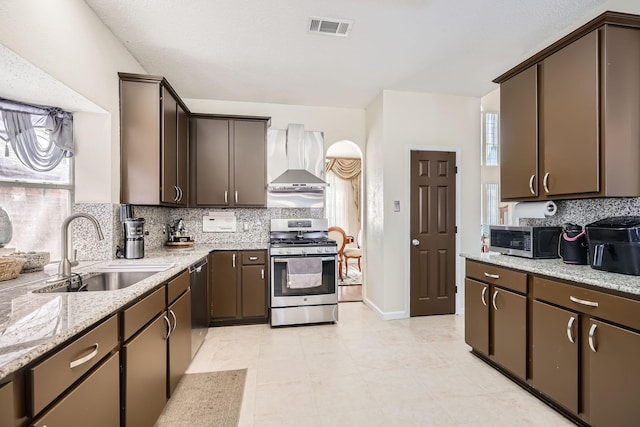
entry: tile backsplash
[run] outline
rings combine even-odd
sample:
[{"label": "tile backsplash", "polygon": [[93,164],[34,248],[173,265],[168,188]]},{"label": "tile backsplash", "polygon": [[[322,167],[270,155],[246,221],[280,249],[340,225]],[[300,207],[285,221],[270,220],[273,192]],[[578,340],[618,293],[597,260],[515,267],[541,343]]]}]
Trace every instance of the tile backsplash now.
[{"label": "tile backsplash", "polygon": [[[134,216],[145,219],[145,251],[152,251],[161,249],[167,239],[166,225],[174,222],[179,219],[183,219],[187,234],[193,238],[196,243],[212,244],[223,243],[267,243],[269,238],[270,218],[324,218],[324,209],[320,208],[238,208],[234,209],[176,208],[145,206],[134,206]],[[105,237],[104,241],[86,237],[96,233],[89,221],[74,221],[73,228],[74,237],[73,242],[79,260],[114,259],[117,245],[123,246],[124,237],[122,224],[119,219],[119,204],[103,203],[98,204],[88,203],[76,203],[73,212],[84,212],[94,215],[100,223]],[[234,212],[237,220],[237,231],[226,233],[203,233],[202,218],[210,212]]]},{"label": "tile backsplash", "polygon": [[519,221],[520,225],[543,226],[560,226],[565,223],[569,222],[581,225],[582,226],[607,217],[618,216],[633,216],[640,215],[640,198],[599,198],[597,199],[580,199],[556,201],[557,209],[556,215],[542,219],[527,219],[521,218]]}]

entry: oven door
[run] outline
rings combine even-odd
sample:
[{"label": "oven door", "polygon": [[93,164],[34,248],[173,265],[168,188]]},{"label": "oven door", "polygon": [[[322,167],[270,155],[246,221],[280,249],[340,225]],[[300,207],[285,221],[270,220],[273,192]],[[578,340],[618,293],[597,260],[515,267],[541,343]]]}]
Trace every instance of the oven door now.
[{"label": "oven door", "polygon": [[328,256],[316,255],[322,259],[322,280],[320,286],[308,288],[290,288],[288,285],[288,260],[303,256],[270,256],[271,270],[271,307],[284,307],[308,305],[337,304],[337,270],[338,264],[336,255]]}]

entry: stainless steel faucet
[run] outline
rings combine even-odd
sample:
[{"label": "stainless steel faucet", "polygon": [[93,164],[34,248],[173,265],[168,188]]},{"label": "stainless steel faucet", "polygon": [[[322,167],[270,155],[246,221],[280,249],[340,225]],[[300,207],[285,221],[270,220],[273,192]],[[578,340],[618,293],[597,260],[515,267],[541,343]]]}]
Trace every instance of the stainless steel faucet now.
[{"label": "stainless steel faucet", "polygon": [[99,240],[103,240],[104,238],[100,225],[95,217],[89,214],[83,213],[77,213],[69,216],[63,221],[61,228],[61,240],[62,258],[59,265],[58,273],[64,277],[69,277],[71,274],[71,263],[68,257],[68,229],[70,224],[74,219],[82,217],[90,220],[94,224]]}]

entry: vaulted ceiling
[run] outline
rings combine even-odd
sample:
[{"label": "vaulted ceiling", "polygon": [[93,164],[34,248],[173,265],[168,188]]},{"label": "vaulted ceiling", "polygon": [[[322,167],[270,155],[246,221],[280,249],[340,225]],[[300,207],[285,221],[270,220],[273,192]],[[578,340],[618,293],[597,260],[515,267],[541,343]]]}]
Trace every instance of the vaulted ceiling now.
[{"label": "vaulted ceiling", "polygon": [[[493,79],[552,42],[606,10],[638,9],[636,0],[279,0],[84,0],[88,4],[150,74],[164,75],[183,97],[238,101],[341,107],[365,108],[383,89],[482,96],[496,88]],[[353,20],[353,25],[347,38],[307,32],[309,17]]]}]

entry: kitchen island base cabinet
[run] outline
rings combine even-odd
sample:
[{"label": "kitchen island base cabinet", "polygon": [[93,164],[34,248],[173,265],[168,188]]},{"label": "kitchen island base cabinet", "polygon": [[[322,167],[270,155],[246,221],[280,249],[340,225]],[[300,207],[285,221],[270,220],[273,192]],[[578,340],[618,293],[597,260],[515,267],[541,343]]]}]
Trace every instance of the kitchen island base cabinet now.
[{"label": "kitchen island base cabinet", "polygon": [[120,395],[119,372],[119,353],[117,352],[111,356],[98,368],[87,377],[74,389],[32,424],[35,427],[83,427],[87,426],[98,427],[111,427],[120,425]]},{"label": "kitchen island base cabinet", "polygon": [[478,352],[486,356],[489,356],[489,309],[487,301],[489,289],[489,285],[472,280],[466,279],[465,282],[465,342]]},{"label": "kitchen island base cabinet", "polygon": [[183,375],[191,362],[191,291],[188,290],[168,307],[169,317],[172,323],[172,330],[168,340],[168,359],[169,363],[168,382],[168,398],[173,393]]},{"label": "kitchen island base cabinet", "polygon": [[14,423],[15,414],[14,413],[14,398],[13,383],[9,382],[0,386],[0,426],[12,426]]}]

